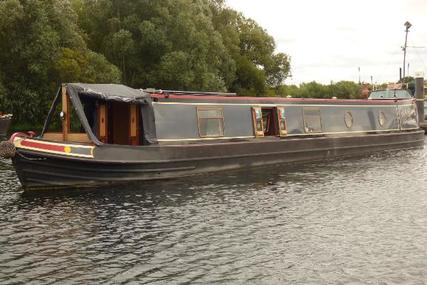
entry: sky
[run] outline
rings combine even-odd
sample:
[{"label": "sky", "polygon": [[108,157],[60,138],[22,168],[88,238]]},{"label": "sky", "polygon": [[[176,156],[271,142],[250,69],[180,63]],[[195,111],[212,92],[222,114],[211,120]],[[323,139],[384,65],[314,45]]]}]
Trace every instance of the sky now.
[{"label": "sky", "polygon": [[371,83],[371,76],[373,83],[394,82],[399,79],[399,68],[403,66],[403,53],[402,49],[405,39],[405,29],[404,22],[409,21],[412,25],[408,34],[407,65],[409,62],[409,75],[414,76],[416,72],[423,72],[427,77],[427,0],[316,0],[226,0],[229,7],[241,12],[247,17],[253,19],[269,33],[275,39],[278,52],[283,52],[291,56],[291,67],[292,77],[286,80],[286,84],[298,84],[305,82],[317,81],[324,84],[344,80],[348,80],[358,82],[360,77],[361,81]]}]

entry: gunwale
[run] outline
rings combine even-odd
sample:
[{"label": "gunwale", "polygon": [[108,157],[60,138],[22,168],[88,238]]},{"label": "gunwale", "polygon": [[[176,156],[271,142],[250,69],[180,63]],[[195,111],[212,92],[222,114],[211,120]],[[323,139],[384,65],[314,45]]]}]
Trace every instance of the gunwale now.
[{"label": "gunwale", "polygon": [[[145,158],[138,161],[128,161],[123,159],[109,160],[65,157],[53,154],[43,154],[29,150],[19,150],[23,154],[13,158],[13,163],[25,191],[64,188],[77,188],[81,186],[95,187],[105,184],[129,183],[139,181],[160,180],[191,176],[200,174],[267,165],[274,165],[330,159],[338,157],[358,156],[385,150],[419,148],[424,146],[424,131],[412,131],[364,136],[334,138],[328,137],[291,139],[284,140],[270,141],[270,147],[258,152],[250,151],[258,148],[259,141],[255,140],[243,143],[252,146],[247,149],[241,147],[242,143],[233,143],[181,146],[148,146],[145,150],[154,150],[139,156]],[[111,151],[115,149],[126,149],[123,145],[115,147],[106,145],[95,147],[99,150]],[[169,157],[165,156],[165,149],[180,154]],[[132,153],[136,153],[137,149],[127,148]],[[234,150],[238,152],[230,156],[230,150]],[[204,149],[203,155],[194,155]]]}]

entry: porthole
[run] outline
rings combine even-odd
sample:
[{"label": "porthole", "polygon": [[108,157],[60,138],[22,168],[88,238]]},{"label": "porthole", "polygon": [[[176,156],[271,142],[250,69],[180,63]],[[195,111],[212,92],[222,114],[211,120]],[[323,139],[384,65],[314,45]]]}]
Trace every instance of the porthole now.
[{"label": "porthole", "polygon": [[383,127],[385,125],[386,121],[386,117],[384,113],[385,112],[380,112],[378,116],[378,121],[380,126]]},{"label": "porthole", "polygon": [[344,118],[346,126],[348,127],[346,128],[351,128],[353,125],[354,120],[353,119],[352,113],[348,111],[348,112],[345,113],[345,118]]}]

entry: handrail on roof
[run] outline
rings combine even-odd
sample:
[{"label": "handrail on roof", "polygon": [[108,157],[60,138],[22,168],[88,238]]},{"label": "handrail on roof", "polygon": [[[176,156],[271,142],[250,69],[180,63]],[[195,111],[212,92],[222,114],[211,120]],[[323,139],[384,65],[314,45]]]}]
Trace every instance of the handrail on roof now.
[{"label": "handrail on roof", "polygon": [[150,94],[159,94],[178,95],[182,95],[203,96],[216,96],[233,97],[238,95],[236,93],[216,92],[192,91],[187,91],[169,90],[155,89],[150,88],[146,89],[141,90]]}]

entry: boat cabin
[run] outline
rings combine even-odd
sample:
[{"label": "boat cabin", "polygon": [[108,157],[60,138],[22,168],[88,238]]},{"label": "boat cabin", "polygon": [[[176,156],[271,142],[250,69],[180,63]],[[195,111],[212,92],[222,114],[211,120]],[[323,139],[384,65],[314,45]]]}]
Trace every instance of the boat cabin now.
[{"label": "boat cabin", "polygon": [[[122,85],[118,85],[110,84],[106,85],[100,84],[68,84],[61,87],[57,95],[51,108],[42,133],[42,138],[47,140],[85,143],[127,145],[139,145],[148,144],[144,140],[144,128],[143,124],[144,116],[141,115],[141,111],[147,104],[148,95],[139,90],[132,89]],[[151,112],[146,111],[147,115]]]},{"label": "boat cabin", "polygon": [[41,135],[42,139],[50,141],[101,145],[105,144],[114,145],[143,146],[157,144],[197,143],[205,141],[242,140],[260,139],[269,140],[278,140],[291,137],[312,136],[324,136],[374,133],[418,129],[418,121],[415,103],[412,99],[406,100],[349,100],[239,97],[229,93],[190,92],[161,90],[139,90],[116,84],[76,84],[63,84],[58,92],[49,112]]}]

